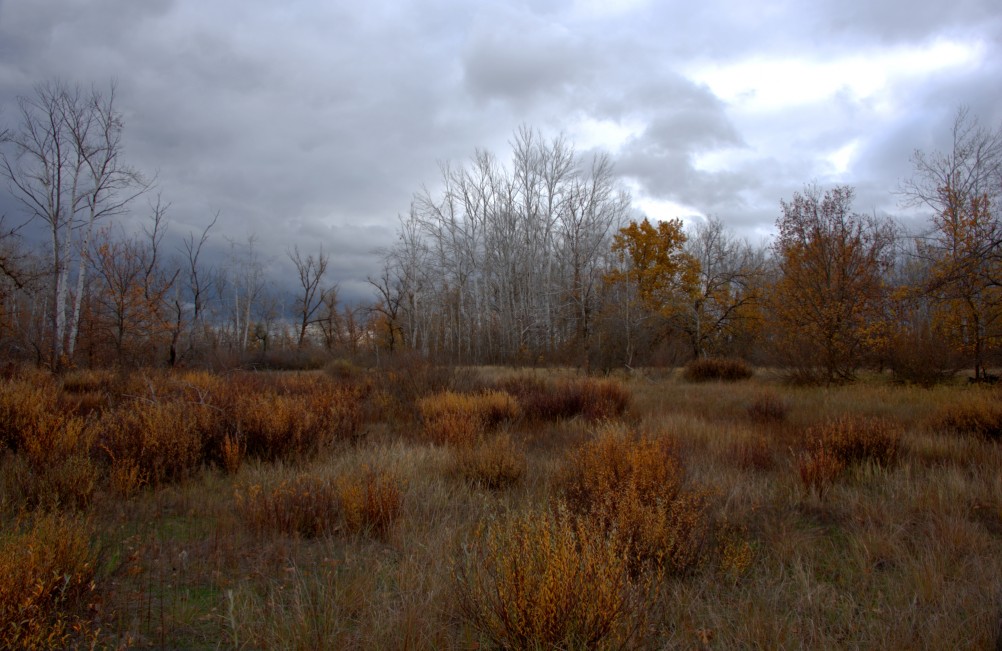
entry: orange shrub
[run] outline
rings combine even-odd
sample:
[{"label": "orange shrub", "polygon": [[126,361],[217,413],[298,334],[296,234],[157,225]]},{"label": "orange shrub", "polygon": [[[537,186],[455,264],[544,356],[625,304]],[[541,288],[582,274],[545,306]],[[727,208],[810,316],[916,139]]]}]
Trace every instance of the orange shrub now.
[{"label": "orange shrub", "polygon": [[638,619],[643,611],[638,598],[640,591],[630,581],[626,560],[615,542],[588,529],[585,523],[564,513],[533,513],[494,520],[466,546],[456,565],[456,580],[462,614],[492,647],[511,649],[582,649],[626,647],[639,627]]},{"label": "orange shrub", "polygon": [[276,532],[307,537],[315,537],[335,532],[339,522],[339,497],[337,488],[327,479],[304,475],[289,481],[281,481],[276,485],[268,487],[257,484],[237,490],[235,497],[236,506],[244,521],[251,529],[259,533]]},{"label": "orange shrub", "polygon": [[485,430],[507,420],[513,420],[519,416],[518,404],[512,396],[504,392],[490,391],[479,394],[463,394],[447,391],[422,398],[417,404],[426,437],[438,444],[472,445]]},{"label": "orange shrub", "polygon": [[699,562],[709,524],[705,500],[702,495],[684,488],[684,469],[667,441],[638,439],[634,434],[621,427],[607,426],[599,432],[597,438],[572,453],[558,477],[561,494],[572,512],[589,519],[599,530],[617,534],[623,542],[633,571],[639,571],[643,566],[652,565],[671,574],[682,574]]},{"label": "orange shrub", "polygon": [[344,531],[349,534],[366,533],[384,538],[401,513],[402,497],[399,482],[389,473],[363,468],[361,472],[351,476],[342,476],[336,484]]},{"label": "orange shrub", "polygon": [[40,379],[36,382],[14,379],[0,381],[0,447],[8,447],[16,450],[24,438],[31,438],[39,423],[48,416],[58,411],[58,390],[50,379]]},{"label": "orange shrub", "polygon": [[964,435],[970,435],[997,441],[1002,440],[1002,407],[996,394],[992,396],[982,397],[948,405],[941,408],[929,417],[926,422],[926,427],[933,431]]},{"label": "orange shrub", "polygon": [[512,485],[520,480],[526,469],[526,456],[515,444],[508,434],[501,434],[481,441],[475,445],[458,448],[455,452],[456,465],[459,473],[472,484],[491,490],[500,490]]},{"label": "orange shrub", "polygon": [[808,430],[808,438],[813,441],[815,447],[827,449],[845,465],[869,460],[883,467],[892,465],[897,458],[902,430],[900,426],[886,419],[859,417],[840,417]]},{"label": "orange shrub", "polygon": [[97,423],[98,443],[107,456],[112,468],[134,470],[138,473],[141,481],[156,484],[166,481],[175,481],[189,475],[202,461],[203,441],[189,406],[179,402],[153,403],[141,400],[136,400],[124,404],[114,411],[106,412]]},{"label": "orange shrub", "polygon": [[94,589],[96,554],[91,544],[91,528],[86,522],[72,515],[54,513],[38,515],[28,528],[0,531],[0,625],[0,647],[7,649],[64,649],[95,635],[90,622],[85,616],[88,597]]},{"label": "orange shrub", "polygon": [[390,474],[365,468],[357,474],[332,479],[310,475],[301,475],[291,480],[284,480],[270,487],[257,484],[237,490],[235,497],[237,509],[249,527],[258,532],[279,532],[308,538],[336,533],[356,534],[365,533],[380,537],[387,534],[401,512],[402,496],[398,481]]}]

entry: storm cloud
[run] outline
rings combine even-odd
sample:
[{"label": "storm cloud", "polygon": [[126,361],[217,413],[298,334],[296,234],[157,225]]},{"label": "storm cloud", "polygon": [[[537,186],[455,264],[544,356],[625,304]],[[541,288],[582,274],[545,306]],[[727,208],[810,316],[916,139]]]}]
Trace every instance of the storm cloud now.
[{"label": "storm cloud", "polygon": [[[289,270],[284,251],[293,246],[312,251],[323,242],[337,279],[359,297],[365,293],[365,277],[379,272],[378,250],[393,243],[398,214],[407,212],[413,193],[438,181],[440,162],[464,162],[478,146],[504,155],[513,130],[525,123],[553,136],[563,131],[582,151],[605,150],[641,210],[657,218],[714,214],[745,235],[766,236],[775,220],[779,201],[809,182],[855,184],[859,210],[900,213],[894,189],[908,171],[911,151],[945,146],[954,113],[962,103],[989,125],[1002,122],[1002,16],[990,0],[883,2],[846,1],[745,3],[714,0],[704,3],[567,1],[462,3],[455,0],[357,3],[163,0],[0,0],[0,120],[13,125],[17,98],[49,79],[105,87],[114,79],[126,124],[125,155],[132,165],[156,177],[176,232],[202,229],[218,211],[216,250],[254,234],[279,275]],[[0,211],[17,211],[9,197],[0,197]]]}]

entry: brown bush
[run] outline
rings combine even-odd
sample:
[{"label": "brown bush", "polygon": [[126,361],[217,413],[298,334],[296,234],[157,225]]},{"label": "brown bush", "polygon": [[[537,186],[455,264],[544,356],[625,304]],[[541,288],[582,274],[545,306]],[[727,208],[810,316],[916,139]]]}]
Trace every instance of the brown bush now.
[{"label": "brown bush", "polygon": [[246,446],[247,454],[266,460],[307,458],[329,448],[337,441],[352,439],[358,435],[362,426],[361,394],[351,387],[338,387],[328,383],[297,386],[288,382],[283,386],[284,392],[278,393],[274,389],[262,388],[236,396],[228,407],[231,419]]},{"label": "brown bush", "polygon": [[475,445],[457,448],[455,455],[457,471],[471,484],[491,490],[498,490],[506,488],[518,482],[526,471],[526,458],[524,452],[519,449],[507,433],[483,439]]},{"label": "brown bush", "polygon": [[341,511],[344,531],[350,534],[364,533],[378,537],[385,537],[401,513],[402,495],[398,479],[384,471],[376,471],[366,467],[354,475],[340,477],[337,482],[338,497]]},{"label": "brown bush", "polygon": [[155,403],[142,400],[134,400],[124,404],[114,411],[106,412],[97,423],[98,442],[113,470],[138,473],[138,480],[156,485],[166,481],[175,481],[190,475],[202,462],[203,441],[190,407],[182,402]]},{"label": "brown bush", "polygon": [[789,410],[789,406],[785,400],[773,391],[760,393],[747,408],[748,417],[754,422],[762,424],[778,423],[783,422],[786,418]]},{"label": "brown bush", "polygon": [[402,494],[397,480],[387,473],[363,468],[359,473],[334,479],[310,475],[301,475],[291,480],[284,480],[272,486],[252,485],[237,490],[235,497],[237,509],[244,521],[251,529],[260,533],[277,532],[309,538],[337,533],[355,534],[364,533],[376,536],[385,536],[400,515],[402,503]]},{"label": "brown bush", "polygon": [[816,448],[824,448],[846,465],[869,460],[882,467],[893,465],[897,458],[902,430],[900,426],[886,419],[859,417],[842,417],[808,429],[808,437]]},{"label": "brown bush", "polygon": [[238,489],[235,495],[236,508],[247,526],[258,533],[271,533],[275,532],[311,538],[335,532],[339,523],[340,508],[338,491],[332,482],[325,478],[303,475],[290,480],[284,480],[272,486],[253,485]]},{"label": "brown bush", "polygon": [[682,377],[691,382],[721,381],[728,382],[743,380],[752,377],[754,371],[744,360],[733,358],[699,358],[686,365]]},{"label": "brown bush", "polygon": [[996,441],[1002,440],[1002,406],[999,402],[997,393],[996,395],[947,405],[939,409],[926,420],[926,427],[932,431],[974,436]]},{"label": "brown bush", "polygon": [[584,522],[565,513],[531,513],[492,521],[464,550],[455,567],[461,613],[493,647],[511,649],[625,648],[639,628],[643,610],[638,598],[640,592],[630,581],[626,559],[619,546],[611,539],[591,531]]},{"label": "brown bush", "polygon": [[58,649],[71,648],[77,643],[85,647],[87,637],[92,643],[95,632],[86,614],[87,601],[94,588],[96,553],[91,543],[91,528],[86,522],[73,515],[52,513],[37,516],[29,526],[0,532],[0,627],[0,647],[7,649]]},{"label": "brown bush", "polygon": [[498,391],[489,391],[478,394],[462,394],[448,391],[421,398],[417,404],[426,437],[436,443],[463,446],[471,445],[485,432],[503,422],[516,419],[520,413],[518,404],[511,395]]},{"label": "brown bush", "polygon": [[700,558],[709,524],[705,499],[698,493],[684,488],[684,469],[666,439],[644,441],[622,427],[606,426],[598,434],[597,438],[572,453],[558,477],[561,494],[572,513],[585,517],[599,530],[616,533],[622,541],[634,572],[651,565],[670,574],[681,574],[694,567]]},{"label": "brown bush", "polygon": [[40,422],[58,412],[58,389],[50,379],[42,377],[33,382],[16,379],[12,379],[0,381],[0,446],[17,450],[23,440],[32,437]]},{"label": "brown bush", "polygon": [[797,470],[801,481],[806,489],[814,491],[822,498],[826,495],[845,468],[845,462],[830,450],[822,447],[801,454],[797,462]]},{"label": "brown bush", "polygon": [[630,404],[630,394],[621,384],[613,380],[597,380],[589,378],[579,380],[545,381],[527,376],[517,376],[498,382],[497,388],[515,397],[527,419],[542,422],[569,419],[580,415],[594,421],[613,418],[622,415]]},{"label": "brown bush", "polygon": [[745,470],[768,471],[775,467],[776,461],[772,445],[766,437],[756,436],[751,438],[739,441],[730,447],[730,454],[737,466]]}]

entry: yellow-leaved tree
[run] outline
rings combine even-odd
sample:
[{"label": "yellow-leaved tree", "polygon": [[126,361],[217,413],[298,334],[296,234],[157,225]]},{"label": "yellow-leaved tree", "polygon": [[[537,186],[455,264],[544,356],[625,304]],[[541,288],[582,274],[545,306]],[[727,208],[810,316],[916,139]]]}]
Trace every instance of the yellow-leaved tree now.
[{"label": "yellow-leaved tree", "polygon": [[659,221],[655,226],[645,217],[641,222],[632,221],[614,236],[612,251],[618,264],[605,275],[605,282],[619,291],[619,310],[623,312],[623,334],[626,339],[627,364],[631,363],[635,349],[636,329],[645,326],[653,327],[657,333],[653,340],[658,341],[670,332],[674,322],[685,310],[697,286],[699,269],[698,262],[683,249],[686,239],[681,219]]}]

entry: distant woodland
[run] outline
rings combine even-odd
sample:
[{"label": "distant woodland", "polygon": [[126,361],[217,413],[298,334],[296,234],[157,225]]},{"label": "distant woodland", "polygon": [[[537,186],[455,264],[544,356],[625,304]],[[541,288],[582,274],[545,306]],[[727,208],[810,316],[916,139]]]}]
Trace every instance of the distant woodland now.
[{"label": "distant woodland", "polygon": [[[889,219],[855,211],[853,187],[809,185],[778,203],[775,239],[764,245],[740,240],[719,217],[688,224],[639,218],[608,157],[579,155],[565,137],[546,138],[528,126],[514,132],[510,152],[477,151],[466,164],[444,166],[435,189],[418,191],[372,284],[374,299],[368,304],[345,304],[328,274],[329,252],[293,250],[286,252],[297,273],[295,294],[279,295],[266,275],[254,238],[231,244],[227,260],[209,259],[205,251],[214,229],[184,234],[182,247],[165,247],[171,205],[150,179],[122,158],[123,119],[115,106],[115,91],[48,83],[7,112],[0,159],[4,188],[20,206],[18,213],[4,215],[0,235],[0,345],[5,359],[57,368],[157,366],[311,368],[339,359],[368,364],[390,355],[421,355],[437,363],[567,365],[593,370],[682,364],[699,357],[732,357],[784,369],[796,380],[825,383],[850,381],[861,368],[893,372],[900,380],[928,384],[968,369],[976,379],[990,379],[1002,342],[1002,127],[986,127],[964,109],[957,111],[949,149],[913,153],[911,177],[890,191],[929,216],[920,232],[907,232]],[[141,233],[124,230],[121,217],[148,213]],[[45,232],[44,244],[32,245],[22,234],[26,224]]]}]

